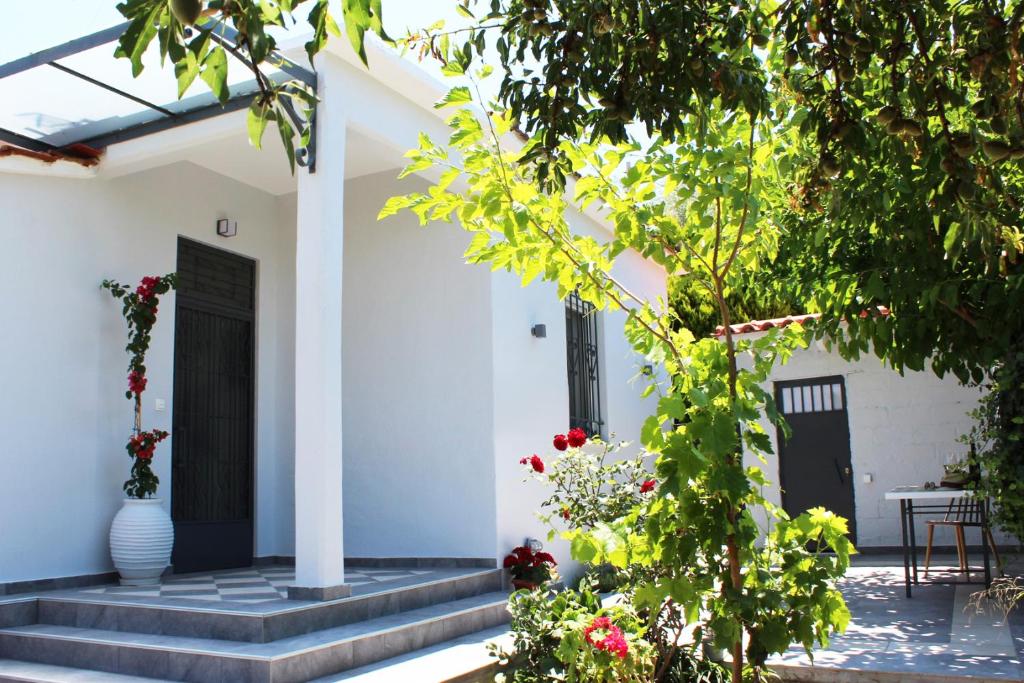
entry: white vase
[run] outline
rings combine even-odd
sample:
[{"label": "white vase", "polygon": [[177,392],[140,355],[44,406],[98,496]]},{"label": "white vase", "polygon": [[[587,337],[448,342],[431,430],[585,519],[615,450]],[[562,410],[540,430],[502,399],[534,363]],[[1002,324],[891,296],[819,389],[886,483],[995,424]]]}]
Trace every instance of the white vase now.
[{"label": "white vase", "polygon": [[134,586],[159,584],[161,576],[169,564],[174,537],[173,525],[159,498],[147,499],[126,499],[122,507],[115,516],[111,525],[109,537],[111,557],[120,577],[121,584]]}]

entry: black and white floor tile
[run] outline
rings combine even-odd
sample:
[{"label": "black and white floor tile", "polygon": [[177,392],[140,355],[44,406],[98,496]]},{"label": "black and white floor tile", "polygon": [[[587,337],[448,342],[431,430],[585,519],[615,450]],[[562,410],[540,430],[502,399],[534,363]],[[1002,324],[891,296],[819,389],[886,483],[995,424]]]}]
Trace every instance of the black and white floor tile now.
[{"label": "black and white floor tile", "polygon": [[[165,578],[160,586],[107,586],[82,590],[83,593],[159,598],[183,598],[212,601],[229,601],[239,603],[257,603],[287,598],[287,587],[295,583],[295,567],[281,566],[263,567],[221,571],[209,574]],[[432,574],[431,569],[393,568],[361,568],[345,571],[345,582],[355,587],[378,584]]]}]

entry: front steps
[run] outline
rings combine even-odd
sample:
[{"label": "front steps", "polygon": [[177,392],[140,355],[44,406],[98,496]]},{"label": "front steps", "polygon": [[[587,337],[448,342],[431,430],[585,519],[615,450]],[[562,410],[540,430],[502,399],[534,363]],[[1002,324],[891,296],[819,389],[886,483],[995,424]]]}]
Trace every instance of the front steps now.
[{"label": "front steps", "polygon": [[291,605],[281,603],[230,611],[220,606],[204,607],[141,604],[61,596],[39,596],[0,604],[0,681],[75,681],[112,680],[107,674],[163,680],[210,682],[296,683],[333,675],[499,626],[509,621],[501,570],[485,570],[327,603]]}]

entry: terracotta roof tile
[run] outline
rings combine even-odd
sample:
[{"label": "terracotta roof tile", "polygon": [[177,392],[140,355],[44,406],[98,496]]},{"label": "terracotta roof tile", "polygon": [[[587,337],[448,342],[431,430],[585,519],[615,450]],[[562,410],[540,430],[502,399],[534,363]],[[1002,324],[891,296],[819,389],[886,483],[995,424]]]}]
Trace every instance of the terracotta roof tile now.
[{"label": "terracotta roof tile", "polygon": [[0,145],[0,158],[14,156],[24,157],[34,159],[48,163],[54,163],[58,161],[66,161],[88,167],[98,165],[101,152],[85,145],[79,144],[74,144],[63,149],[44,152],[35,151],[9,145]]},{"label": "terracotta roof tile", "polygon": [[[767,331],[773,328],[782,328],[798,322],[802,325],[821,317],[819,313],[813,313],[763,320],[757,320],[729,325],[733,335]],[[877,310],[879,315],[887,316],[891,313],[887,307],[879,306]],[[714,336],[719,337],[724,335],[725,331],[724,326],[718,326],[715,331]],[[868,310],[863,310],[858,317],[865,318],[869,315]]]}]

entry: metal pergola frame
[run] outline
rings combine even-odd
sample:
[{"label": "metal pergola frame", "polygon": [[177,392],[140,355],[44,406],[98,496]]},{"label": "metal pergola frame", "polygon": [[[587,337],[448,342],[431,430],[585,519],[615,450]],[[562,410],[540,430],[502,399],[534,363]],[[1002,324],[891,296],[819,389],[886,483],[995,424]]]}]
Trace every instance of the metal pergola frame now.
[{"label": "metal pergola frame", "polygon": [[[249,107],[257,93],[249,91],[234,94],[224,103],[205,104],[181,111],[174,111],[59,63],[60,60],[118,40],[131,22],[126,22],[17,59],[0,66],[0,80],[42,66],[50,67],[134,102],[159,113],[162,118],[131,125],[71,142],[63,147],[80,144],[99,149],[115,144]],[[271,61],[280,71],[311,88],[315,95],[317,88],[317,74],[274,52]],[[55,145],[0,127],[0,141],[38,152],[53,152]],[[296,152],[296,162],[314,172],[316,155],[315,121],[316,111],[314,107],[309,123],[310,129],[309,144]],[[245,63],[244,57],[237,53],[237,31],[219,22],[213,27],[212,38],[231,52],[235,58]],[[303,123],[293,107],[285,107],[297,129],[302,129]]]}]

